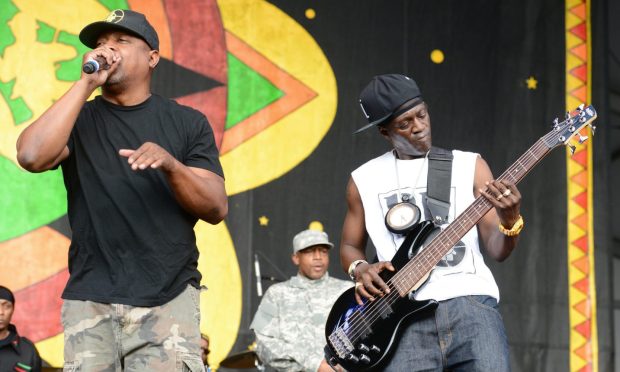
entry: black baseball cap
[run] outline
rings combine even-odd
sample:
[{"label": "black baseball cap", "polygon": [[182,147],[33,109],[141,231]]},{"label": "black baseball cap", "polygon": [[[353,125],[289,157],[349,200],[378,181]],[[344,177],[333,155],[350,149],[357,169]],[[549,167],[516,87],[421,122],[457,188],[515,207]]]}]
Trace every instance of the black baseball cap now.
[{"label": "black baseball cap", "polygon": [[154,50],[159,50],[159,41],[157,33],[151,24],[147,20],[143,14],[130,10],[116,9],[110,13],[105,20],[92,23],[84,27],[79,34],[79,38],[82,43],[87,46],[94,49],[96,45],[98,37],[104,32],[117,30],[127,32],[141,38]]},{"label": "black baseball cap", "polygon": [[369,84],[362,90],[359,100],[362,111],[369,123],[353,133],[356,134],[375,126],[380,125],[423,102],[420,90],[415,81],[409,77],[401,74],[386,74],[373,77]]}]

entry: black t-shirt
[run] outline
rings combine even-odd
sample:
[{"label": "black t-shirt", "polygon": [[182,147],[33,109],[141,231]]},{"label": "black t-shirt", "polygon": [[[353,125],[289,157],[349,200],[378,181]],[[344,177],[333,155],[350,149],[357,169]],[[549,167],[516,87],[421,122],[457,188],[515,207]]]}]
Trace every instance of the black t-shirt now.
[{"label": "black t-shirt", "polygon": [[62,296],[66,299],[125,304],[136,306],[157,306],[167,302],[182,292],[188,283],[198,288],[201,276],[197,269],[198,253],[193,228],[198,219],[185,211],[176,200],[163,172],[155,169],[133,171],[127,162],[127,158],[119,155],[119,149],[136,149],[146,142],[156,143],[185,165],[206,169],[223,177],[212,129],[204,115],[195,110],[159,96],[153,95],[144,102],[135,106],[120,106],[110,103],[99,96],[84,105],[73,128],[68,144],[70,155],[61,163],[68,200],[68,214],[72,230],[72,240],[69,252],[69,267],[70,277]]},{"label": "black t-shirt", "polygon": [[40,372],[42,367],[42,361],[33,343],[25,337],[20,337],[14,325],[10,324],[9,327],[9,335],[7,338],[0,340],[0,372],[17,371],[27,370],[28,366],[32,372]]}]

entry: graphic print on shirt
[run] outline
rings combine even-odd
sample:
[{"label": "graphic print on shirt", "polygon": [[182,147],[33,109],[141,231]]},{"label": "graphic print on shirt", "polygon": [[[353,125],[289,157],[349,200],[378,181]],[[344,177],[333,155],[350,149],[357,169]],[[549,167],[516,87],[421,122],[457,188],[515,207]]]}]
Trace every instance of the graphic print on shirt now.
[{"label": "graphic print on shirt", "polygon": [[[475,273],[476,270],[472,253],[467,248],[463,241],[459,241],[439,262],[434,269],[436,275],[450,275],[460,273]],[[416,188],[408,187],[404,187],[400,189],[400,197],[402,201],[408,198],[409,202],[416,204],[421,210],[422,216],[420,221],[431,220],[431,214],[427,204],[426,187],[420,187]],[[378,194],[378,197],[384,217],[388,210],[400,201],[397,189]],[[449,222],[454,220],[456,212],[456,191],[455,187],[451,187],[450,192],[450,198],[451,202],[448,219]],[[404,240],[404,236],[391,233],[395,251],[398,249]],[[445,224],[441,226],[442,231],[448,224]],[[421,247],[420,251],[423,251],[425,247]]]}]

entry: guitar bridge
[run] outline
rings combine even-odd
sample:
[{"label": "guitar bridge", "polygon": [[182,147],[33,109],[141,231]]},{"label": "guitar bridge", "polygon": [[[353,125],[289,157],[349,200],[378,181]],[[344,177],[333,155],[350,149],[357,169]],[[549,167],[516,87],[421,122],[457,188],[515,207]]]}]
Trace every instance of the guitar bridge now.
[{"label": "guitar bridge", "polygon": [[348,355],[354,350],[354,347],[350,340],[342,328],[338,327],[329,337],[329,339],[334,349],[340,358],[344,359]]}]

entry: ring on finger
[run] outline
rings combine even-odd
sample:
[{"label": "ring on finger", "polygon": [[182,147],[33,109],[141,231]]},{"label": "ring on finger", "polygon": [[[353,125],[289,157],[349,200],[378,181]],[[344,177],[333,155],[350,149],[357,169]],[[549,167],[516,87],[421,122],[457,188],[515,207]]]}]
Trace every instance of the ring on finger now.
[{"label": "ring on finger", "polygon": [[510,189],[506,189],[503,193],[502,195],[505,196],[509,196],[511,194],[511,190]]},{"label": "ring on finger", "polygon": [[355,285],[355,291],[357,291],[357,289],[361,286],[363,286],[363,283],[361,282],[356,282]]},{"label": "ring on finger", "polygon": [[504,195],[503,194],[499,194],[496,198],[497,202],[498,201],[503,198]]}]

